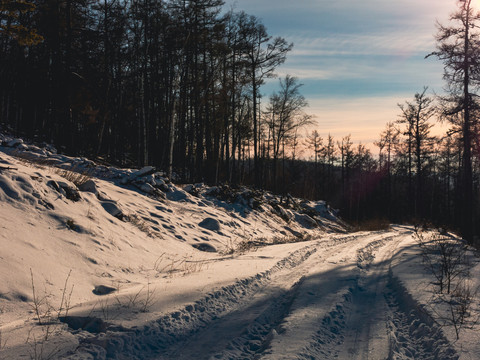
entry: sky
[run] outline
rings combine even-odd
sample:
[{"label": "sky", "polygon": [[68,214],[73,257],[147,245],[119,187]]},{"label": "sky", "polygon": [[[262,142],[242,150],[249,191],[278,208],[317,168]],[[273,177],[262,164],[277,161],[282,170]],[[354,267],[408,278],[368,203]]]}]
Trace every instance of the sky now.
[{"label": "sky", "polygon": [[[441,93],[444,85],[442,78],[443,64],[433,57],[425,59],[426,55],[435,50],[436,21],[447,24],[449,15],[456,9],[456,0],[339,0],[335,1],[319,0],[226,0],[226,7],[238,11],[242,10],[261,19],[270,35],[282,37],[295,44],[285,63],[276,70],[280,77],[290,74],[300,79],[303,94],[309,102],[307,113],[315,115],[317,123],[315,127],[324,138],[330,133],[336,140],[350,133],[354,142],[365,144],[374,152],[379,151],[373,144],[379,137],[387,122],[396,120],[401,112],[397,105],[411,99],[427,85],[429,94]],[[263,87],[262,91],[267,98],[278,86],[278,79]]]}]

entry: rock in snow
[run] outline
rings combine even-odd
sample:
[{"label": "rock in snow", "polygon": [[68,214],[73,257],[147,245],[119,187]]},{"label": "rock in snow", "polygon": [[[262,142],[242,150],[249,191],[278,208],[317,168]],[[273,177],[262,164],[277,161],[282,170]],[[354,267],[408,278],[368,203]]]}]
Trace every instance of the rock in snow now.
[{"label": "rock in snow", "polygon": [[206,252],[215,252],[217,251],[215,247],[207,243],[198,243],[200,244],[195,244],[192,246],[198,250]]},{"label": "rock in snow", "polygon": [[199,226],[204,228],[208,230],[215,231],[220,231],[221,225],[220,227],[220,223],[217,219],[211,218],[206,218],[198,224]]},{"label": "rock in snow", "polygon": [[7,142],[6,146],[7,145],[9,147],[16,147],[22,144],[23,144],[23,140],[21,139],[14,139]]},{"label": "rock in snow", "polygon": [[101,206],[111,215],[119,219],[123,219],[124,214],[123,213],[119,206],[115,201],[111,200],[103,200],[105,201],[101,201]]},{"label": "rock in snow", "polygon": [[97,194],[98,192],[97,186],[95,182],[95,181],[91,180],[88,180],[84,183],[79,186],[79,190],[85,192],[90,192],[94,194]]},{"label": "rock in snow", "polygon": [[144,176],[151,174],[155,172],[155,168],[151,166],[146,166],[141,169],[131,174],[130,177],[132,179]]}]

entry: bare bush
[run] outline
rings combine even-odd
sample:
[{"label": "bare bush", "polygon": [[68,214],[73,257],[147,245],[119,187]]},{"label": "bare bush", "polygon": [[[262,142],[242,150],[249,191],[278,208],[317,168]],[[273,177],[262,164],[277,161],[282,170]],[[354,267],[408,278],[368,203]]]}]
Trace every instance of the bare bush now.
[{"label": "bare bush", "polygon": [[153,270],[157,273],[157,277],[163,274],[173,278],[173,274],[178,274],[181,276],[185,276],[194,273],[202,271],[209,261],[201,259],[196,260],[191,256],[186,255],[178,258],[174,256],[171,257],[166,255],[166,253],[162,253],[157,259],[154,264]]},{"label": "bare bush", "polygon": [[[422,250],[422,255],[424,264],[436,280],[438,291],[433,297],[431,307],[432,310],[443,324],[453,326],[458,341],[461,330],[478,322],[478,319],[471,319],[471,311],[473,306],[477,300],[478,289],[472,290],[469,279],[470,275],[470,264],[467,256],[468,248],[463,242],[448,235],[448,233],[442,231],[426,233],[416,229],[415,234],[419,245]],[[439,311],[438,304],[446,305],[446,312]]]},{"label": "bare bush", "polygon": [[34,273],[30,268],[32,293],[32,308],[38,325],[31,328],[27,338],[26,342],[30,347],[30,358],[36,360],[45,360],[54,358],[60,351],[59,347],[49,343],[50,338],[55,332],[60,330],[61,326],[59,321],[60,317],[66,317],[71,307],[71,299],[74,287],[69,285],[70,276],[72,271],[70,270],[65,280],[61,295],[60,303],[57,307],[52,301],[53,296],[52,292],[48,290],[45,284],[43,293],[39,293],[35,285]]},{"label": "bare bush", "polygon": [[40,334],[36,334],[34,330],[39,330],[32,328],[29,333],[26,342],[30,347],[29,354],[31,360],[48,360],[56,358],[60,351],[59,345],[52,346],[49,341],[52,334],[54,334],[57,329],[57,325],[49,324],[40,327]]},{"label": "bare bush", "polygon": [[[115,318],[115,317],[113,309],[108,297],[105,298],[100,300],[99,301],[99,308],[102,315],[103,320],[107,321],[116,319]],[[94,311],[95,307],[92,309],[92,313]],[[118,303],[118,298],[117,301]]]},{"label": "bare bush", "polygon": [[[459,338],[460,330],[466,326],[468,320],[471,315],[471,309],[473,304],[474,304],[477,293],[477,290],[473,291],[470,286],[470,283],[466,281],[462,281],[462,283],[457,286],[448,302],[449,306],[450,314],[450,319],[454,327],[456,334],[458,340]],[[476,323],[476,320],[473,322]]]},{"label": "bare bush", "polygon": [[415,234],[419,245],[422,250],[423,261],[425,266],[430,271],[437,281],[440,293],[446,292],[449,295],[453,287],[453,282],[458,279],[464,278],[469,276],[469,266],[466,254],[467,248],[465,244],[457,239],[450,237],[439,232],[433,232],[426,235],[422,232],[417,230]]},{"label": "bare bush", "polygon": [[[472,329],[478,322],[480,318],[479,316],[472,318],[472,313],[475,312],[474,305],[475,307],[478,291],[478,287],[476,290],[472,290],[469,280],[464,280],[459,284],[451,294],[438,294],[432,298],[431,302],[429,305],[431,310],[436,316],[438,323],[444,326],[452,326],[455,332],[457,340],[460,338],[460,334],[463,329]],[[438,305],[444,305],[443,311],[441,311],[442,307]]]},{"label": "bare bush", "polygon": [[144,298],[142,299],[140,311],[146,313],[144,312],[148,312],[151,307],[152,306],[157,302],[155,294],[156,290],[154,287],[153,290],[150,286],[151,284],[149,280],[147,283],[146,292]]},{"label": "bare bush", "polygon": [[161,267],[161,263],[163,259],[166,254],[165,252],[161,254],[156,260],[153,267],[154,271],[159,272],[160,272]]},{"label": "bare bush", "polygon": [[184,276],[198,272],[202,271],[202,270],[207,263],[207,261],[205,260],[188,260],[186,257],[182,263],[182,266],[180,270]]},{"label": "bare bush", "polygon": [[250,240],[243,240],[237,244],[236,252],[243,253],[250,251],[255,250],[258,248],[258,243]]},{"label": "bare bush", "polygon": [[156,303],[157,299],[156,294],[156,288],[151,288],[151,283],[149,280],[146,285],[140,288],[138,291],[123,297],[115,295],[115,301],[113,301],[111,297],[106,297],[103,299],[99,300],[92,310],[90,316],[94,313],[97,306],[103,320],[107,321],[116,319],[119,315],[118,311],[122,308],[135,310],[136,309],[141,312],[148,312],[152,306]]},{"label": "bare bush", "polygon": [[56,321],[62,316],[67,316],[71,306],[71,297],[73,292],[74,286],[69,287],[69,281],[72,271],[70,270],[65,280],[64,286],[62,290],[60,305],[58,307],[51,303],[51,299],[54,295],[49,291],[47,289],[45,285],[43,294],[39,294],[37,290],[36,290],[34,277],[32,269],[30,269],[31,276],[32,298],[32,307],[37,321],[39,325],[46,325]]}]

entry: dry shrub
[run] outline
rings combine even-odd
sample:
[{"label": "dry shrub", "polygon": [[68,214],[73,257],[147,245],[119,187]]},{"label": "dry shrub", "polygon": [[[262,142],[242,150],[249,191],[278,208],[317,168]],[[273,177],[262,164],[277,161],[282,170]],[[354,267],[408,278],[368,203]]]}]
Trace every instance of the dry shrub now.
[{"label": "dry shrub", "polygon": [[56,171],[58,175],[69,181],[79,187],[86,183],[87,181],[91,180],[91,174],[87,171],[76,171],[76,169],[69,170],[63,169],[57,169]]},{"label": "dry shrub", "polygon": [[374,219],[369,219],[361,221],[354,222],[352,225],[352,228],[354,232],[361,231],[374,231],[389,230],[390,228],[390,223],[388,219],[382,218],[372,218]]},{"label": "dry shrub", "polygon": [[36,360],[43,360],[56,358],[61,349],[59,345],[54,344],[50,342],[52,336],[61,330],[60,317],[67,317],[71,306],[71,299],[74,287],[69,285],[71,270],[69,272],[65,280],[61,295],[61,301],[59,305],[55,306],[51,301],[53,294],[47,288],[45,283],[43,293],[39,292],[36,288],[32,269],[30,268],[32,293],[32,309],[37,321],[37,326],[32,327],[29,332],[26,342],[30,347],[30,358]]}]

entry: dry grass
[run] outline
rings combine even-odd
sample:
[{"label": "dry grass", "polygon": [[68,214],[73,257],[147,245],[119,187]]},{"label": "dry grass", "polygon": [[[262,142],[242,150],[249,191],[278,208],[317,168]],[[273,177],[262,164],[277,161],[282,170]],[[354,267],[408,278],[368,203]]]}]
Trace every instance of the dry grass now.
[{"label": "dry grass", "polygon": [[125,216],[125,220],[129,222],[139,229],[140,231],[144,232],[148,236],[154,238],[163,238],[161,234],[157,231],[153,231],[152,229],[147,222],[141,217],[135,214],[130,214]]},{"label": "dry grass", "polygon": [[20,150],[14,150],[11,155],[20,161],[24,164],[28,166],[32,166],[34,165],[42,169],[46,167],[50,167],[54,166],[52,160],[43,158],[39,158],[36,156],[28,152],[18,151]]},{"label": "dry grass", "polygon": [[87,171],[78,171],[74,168],[70,170],[56,168],[55,172],[62,177],[67,180],[79,187],[83,185],[92,178],[90,173]]},{"label": "dry grass", "polygon": [[197,260],[192,256],[185,255],[185,256],[179,258],[175,257],[169,257],[166,253],[162,253],[157,259],[154,264],[153,269],[156,272],[157,276],[165,275],[169,277],[173,277],[176,274],[183,276],[202,271],[208,264],[210,260],[205,260],[201,259]]},{"label": "dry grass", "polygon": [[4,339],[3,336],[2,330],[0,328],[0,351],[1,351],[6,348],[7,340],[8,339]]}]

